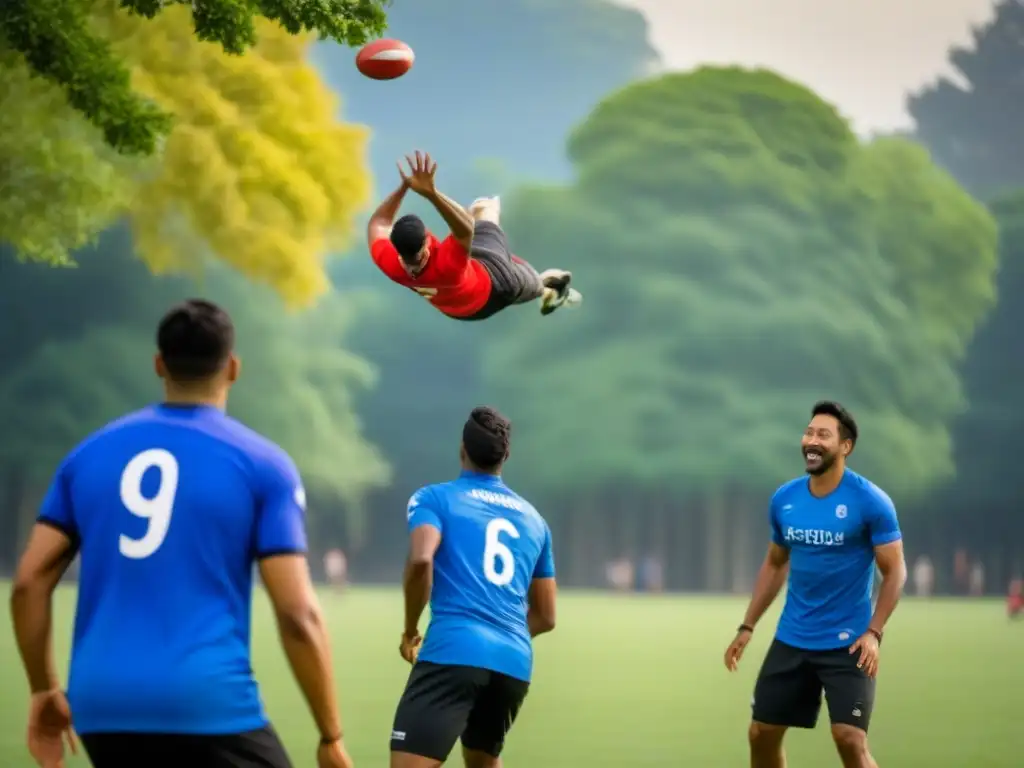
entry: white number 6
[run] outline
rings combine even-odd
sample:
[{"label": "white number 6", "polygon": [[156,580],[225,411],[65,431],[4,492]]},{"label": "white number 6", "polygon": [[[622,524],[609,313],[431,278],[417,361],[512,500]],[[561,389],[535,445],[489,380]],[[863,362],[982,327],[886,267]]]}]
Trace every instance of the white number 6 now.
[{"label": "white number 6", "polygon": [[[507,585],[514,579],[515,565],[513,554],[509,548],[500,542],[499,533],[506,533],[514,539],[520,538],[520,533],[509,520],[502,518],[496,518],[488,523],[485,532],[485,544],[483,562],[484,575],[490,583],[500,587]],[[500,560],[500,569],[496,567]]]},{"label": "white number 6", "polygon": [[[132,559],[144,559],[154,554],[162,544],[167,534],[179,480],[179,464],[172,454],[162,449],[149,449],[135,456],[126,466],[121,477],[120,492],[121,502],[130,513],[148,521],[147,531],[141,539],[133,539],[121,533],[119,541],[120,554]],[[146,472],[153,468],[159,468],[161,481],[153,498],[143,497],[141,489],[142,479]]]}]

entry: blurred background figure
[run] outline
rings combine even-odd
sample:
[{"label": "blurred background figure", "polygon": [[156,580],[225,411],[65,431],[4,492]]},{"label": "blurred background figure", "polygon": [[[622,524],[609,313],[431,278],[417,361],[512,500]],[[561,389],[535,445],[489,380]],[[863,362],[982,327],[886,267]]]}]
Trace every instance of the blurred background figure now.
[{"label": "blurred background figure", "polygon": [[1010,581],[1007,606],[1009,618],[1019,618],[1024,617],[1024,579],[1016,578]]},{"label": "blurred background figure", "polygon": [[632,557],[622,555],[606,563],[605,573],[607,585],[613,590],[619,592],[628,592],[633,590],[635,581],[635,567]]},{"label": "blurred background figure", "polygon": [[985,569],[983,564],[979,561],[975,561],[970,569],[968,579],[968,588],[970,596],[975,597],[979,597],[984,594],[985,576]]},{"label": "blurred background figure", "polygon": [[661,592],[664,588],[664,569],[662,559],[652,554],[648,554],[642,559],[639,571],[639,590],[647,592]]},{"label": "blurred background figure", "polygon": [[326,552],[323,559],[325,575],[328,583],[331,587],[338,591],[342,591],[348,586],[348,566],[347,559],[343,551],[339,548],[332,548]]},{"label": "blurred background figure", "polygon": [[931,597],[934,586],[934,568],[930,558],[926,555],[922,555],[915,560],[912,577],[915,594],[921,597]]}]

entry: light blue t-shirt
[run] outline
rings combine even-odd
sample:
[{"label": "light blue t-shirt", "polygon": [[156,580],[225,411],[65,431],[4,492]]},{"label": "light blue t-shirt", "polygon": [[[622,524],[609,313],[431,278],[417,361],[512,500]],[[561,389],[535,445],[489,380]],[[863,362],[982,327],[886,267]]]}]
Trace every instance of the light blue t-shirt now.
[{"label": "light blue t-shirt", "polygon": [[250,664],[250,611],[254,561],[270,555],[305,552],[307,544],[304,526],[305,496],[297,469],[283,450],[213,407],[156,405],[127,416],[94,433],[68,455],[58,470],[42,506],[39,521],[62,530],[79,544],[81,560],[68,692],[78,732],[145,732],[193,734],[235,734],[258,729],[268,724]]},{"label": "light blue t-shirt", "polygon": [[423,525],[432,525],[441,532],[441,543],[435,556],[431,600],[431,618],[418,659],[432,663],[480,667],[529,682],[532,670],[532,643],[527,623],[529,587],[533,579],[555,577],[550,529],[535,508],[507,487],[498,476],[463,471],[456,481],[423,487],[410,498],[407,515],[410,532]]},{"label": "light blue t-shirt", "polygon": [[847,469],[838,487],[826,497],[818,498],[810,493],[808,476],[801,477],[784,484],[773,495],[770,506],[772,542],[790,550],[790,568],[786,601],[776,632],[777,640],[805,650],[828,650],[848,647],[867,630],[872,613],[871,597],[875,566],[874,547],[900,540],[901,534],[894,505],[886,493],[865,478]]}]

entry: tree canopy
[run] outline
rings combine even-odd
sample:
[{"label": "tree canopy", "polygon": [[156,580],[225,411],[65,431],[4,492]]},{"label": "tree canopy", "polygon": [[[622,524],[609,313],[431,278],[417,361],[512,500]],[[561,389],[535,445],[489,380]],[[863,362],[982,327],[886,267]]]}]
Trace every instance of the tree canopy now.
[{"label": "tree canopy", "polygon": [[210,254],[258,282],[273,286],[290,305],[305,305],[329,288],[323,260],[349,243],[356,215],[368,201],[369,187],[365,156],[367,133],[364,128],[337,122],[338,101],[307,61],[309,34],[293,35],[276,23],[257,19],[258,40],[245,56],[228,55],[219,45],[195,40],[189,8],[179,5],[165,9],[151,21],[101,2],[93,11],[90,23],[132,70],[136,89],[175,115],[175,121],[159,152],[150,159],[126,159],[106,148],[90,125],[77,116],[57,88],[15,66],[15,78],[5,82],[0,138],[0,160],[18,171],[0,193],[0,234],[28,258],[59,263],[118,216],[129,216],[140,257],[155,272],[198,273]]},{"label": "tree canopy", "polygon": [[30,71],[16,55],[0,48],[0,166],[3,170],[3,183],[0,187],[0,242],[7,242],[22,256],[55,264],[67,263],[69,252],[84,246],[130,203],[132,184],[116,154],[102,142],[98,130],[79,118],[59,89],[32,76]]},{"label": "tree canopy", "polygon": [[930,149],[935,159],[971,191],[986,198],[1010,191],[1024,183],[1024,154],[1019,149],[1020,126],[1024,120],[1024,83],[1020,76],[1024,61],[1024,50],[1020,43],[1020,30],[1024,23],[1024,0],[998,0],[994,16],[989,22],[973,31],[973,46],[953,47],[948,58],[959,76],[956,80],[944,77],[911,95],[908,100],[908,109],[915,122],[915,137]]},{"label": "tree canopy", "polygon": [[[0,255],[0,300],[6,319],[0,339],[0,423],[4,423],[4,439],[0,448],[0,478],[12,468],[35,484],[45,482],[64,453],[104,422],[161,397],[152,367],[155,323],[170,304],[197,291],[190,280],[151,276],[132,256],[127,232],[116,231],[101,239],[91,253],[81,254],[81,267],[57,272],[38,265],[17,265],[9,255]],[[332,292],[312,311],[295,315],[265,287],[254,286],[222,266],[209,270],[201,292],[226,307],[235,321],[244,371],[229,401],[229,412],[289,450],[303,474],[314,511],[342,507],[351,533],[357,538],[366,527],[360,501],[369,490],[386,482],[390,472],[382,456],[364,438],[353,402],[358,392],[374,382],[374,369],[346,348],[351,308],[345,296]],[[42,310],[60,305],[60,313]]]},{"label": "tree canopy", "polygon": [[229,54],[242,54],[259,41],[262,19],[271,20],[292,35],[312,32],[347,45],[359,45],[382,33],[386,26],[385,6],[389,0],[196,0],[192,2],[152,0],[6,0],[0,9],[0,50],[8,48],[22,55],[31,70],[62,88],[70,104],[100,129],[109,144],[121,152],[148,154],[155,150],[158,140],[171,124],[172,115],[130,88],[130,67],[94,25],[96,12],[101,18],[121,9],[141,20],[155,19],[160,13],[180,13],[184,4],[192,10],[189,37],[216,44]]},{"label": "tree canopy", "polygon": [[[725,485],[763,489],[792,475],[798,439],[814,400],[835,397],[850,407],[864,427],[854,465],[903,498],[923,492],[953,471],[948,425],[963,403],[955,366],[964,344],[991,301],[996,231],[990,217],[912,147],[902,143],[862,147],[838,113],[806,89],[769,72],[707,68],[648,80],[611,95],[573,134],[568,144],[578,175],[572,187],[525,188],[508,204],[507,226],[518,251],[542,268],[555,263],[573,269],[587,303],[581,312],[544,321],[523,312],[487,356],[488,383],[517,423],[519,470],[557,494],[569,494],[581,474],[602,478],[607,484],[699,494]],[[928,258],[942,264],[953,258],[969,297],[952,318],[938,318],[934,302],[959,299],[959,287]],[[878,171],[888,157],[911,173],[896,180]],[[950,236],[947,251],[927,245]],[[910,223],[902,232],[893,224],[901,215]],[[973,248],[970,259],[956,248]]]}]

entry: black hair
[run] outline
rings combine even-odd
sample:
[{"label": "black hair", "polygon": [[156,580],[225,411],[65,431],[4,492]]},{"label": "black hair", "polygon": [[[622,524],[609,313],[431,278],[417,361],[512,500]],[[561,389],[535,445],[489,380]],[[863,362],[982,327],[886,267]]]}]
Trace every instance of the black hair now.
[{"label": "black hair", "polygon": [[841,440],[849,440],[855,445],[858,438],[858,426],[852,414],[843,406],[837,402],[825,400],[816,403],[811,410],[811,416],[827,415],[836,419],[839,425],[839,435]]},{"label": "black hair", "polygon": [[224,367],[233,351],[235,339],[235,330],[231,319],[225,311],[214,303],[200,299],[190,299],[172,307],[160,321],[157,332],[157,346],[170,379],[178,381],[198,381],[212,377]]},{"label": "black hair", "polygon": [[414,214],[408,214],[398,219],[394,224],[390,236],[390,240],[402,260],[408,264],[417,264],[420,260],[420,253],[426,240],[427,234],[426,227],[422,219]]},{"label": "black hair", "polygon": [[511,422],[495,409],[488,407],[476,407],[472,411],[464,427],[462,438],[466,455],[477,468],[485,472],[496,472],[507,458],[509,454]]}]

